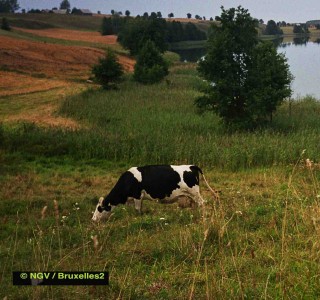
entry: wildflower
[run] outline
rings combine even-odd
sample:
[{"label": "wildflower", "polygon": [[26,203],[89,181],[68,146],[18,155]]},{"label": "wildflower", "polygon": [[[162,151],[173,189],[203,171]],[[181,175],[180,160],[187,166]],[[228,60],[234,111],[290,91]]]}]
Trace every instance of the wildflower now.
[{"label": "wildflower", "polygon": [[243,211],[236,211],[235,214],[240,215],[244,214],[241,212]]},{"label": "wildflower", "polygon": [[163,217],[160,218],[161,221],[166,219]]}]

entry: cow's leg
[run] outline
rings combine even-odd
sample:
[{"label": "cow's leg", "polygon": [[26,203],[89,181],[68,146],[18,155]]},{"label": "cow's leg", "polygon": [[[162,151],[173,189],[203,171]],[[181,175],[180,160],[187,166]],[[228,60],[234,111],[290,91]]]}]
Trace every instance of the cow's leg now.
[{"label": "cow's leg", "polygon": [[139,211],[140,215],[142,212],[142,199],[134,199],[135,207],[136,210]]}]

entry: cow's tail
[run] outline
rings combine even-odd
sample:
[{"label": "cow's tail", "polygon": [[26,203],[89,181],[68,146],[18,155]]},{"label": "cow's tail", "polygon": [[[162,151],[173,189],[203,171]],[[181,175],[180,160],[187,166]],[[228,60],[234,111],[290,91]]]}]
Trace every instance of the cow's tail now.
[{"label": "cow's tail", "polygon": [[219,192],[214,189],[211,187],[206,179],[206,178],[203,172],[199,167],[195,166],[195,168],[199,171],[202,176],[204,181],[208,188],[212,193],[215,199],[218,200],[219,200]]}]

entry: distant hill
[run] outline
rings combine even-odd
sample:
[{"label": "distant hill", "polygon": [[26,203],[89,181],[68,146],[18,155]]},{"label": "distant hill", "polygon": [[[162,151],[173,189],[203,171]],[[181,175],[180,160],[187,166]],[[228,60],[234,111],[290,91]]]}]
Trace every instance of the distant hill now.
[{"label": "distant hill", "polygon": [[99,31],[101,26],[101,17],[90,16],[70,15],[62,15],[49,13],[29,14],[24,14],[16,13],[14,14],[0,14],[0,18],[5,16],[8,20],[10,25],[16,27],[31,29],[40,29],[57,28],[72,29],[94,31]]},{"label": "distant hill", "polygon": [[[29,13],[25,14],[19,13],[13,14],[0,14],[0,18],[5,17],[7,18],[11,26],[29,29],[41,29],[58,28],[82,30],[95,31],[100,31],[102,19],[104,17],[110,17],[110,15],[102,15],[94,14],[93,16],[71,15],[64,15],[48,13]],[[201,30],[207,32],[213,22],[206,20],[200,20],[184,18],[167,18],[166,21],[178,21],[182,23],[186,23],[190,22],[194,24]]]}]

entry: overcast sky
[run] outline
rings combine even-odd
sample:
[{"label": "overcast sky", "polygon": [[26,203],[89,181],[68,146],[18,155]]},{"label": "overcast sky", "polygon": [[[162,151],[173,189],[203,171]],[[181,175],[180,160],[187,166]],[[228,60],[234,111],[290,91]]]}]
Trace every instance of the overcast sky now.
[{"label": "overcast sky", "polygon": [[[132,16],[141,15],[145,12],[156,12],[160,11],[165,18],[171,11],[175,17],[186,17],[187,13],[191,13],[193,18],[197,14],[202,17],[204,16],[208,19],[220,15],[222,5],[226,8],[241,6],[249,10],[252,17],[259,19],[263,19],[265,23],[269,20],[281,21],[303,23],[309,20],[320,19],[320,0],[314,0],[305,1],[301,0],[228,0],[224,1],[210,0],[137,0],[133,1],[125,0],[69,0],[71,7],[86,8],[95,13],[99,10],[104,14],[109,14],[111,10],[120,11],[124,14],[126,10],[130,11]],[[20,7],[26,9],[37,8],[41,9],[48,8],[59,7],[61,0],[18,0]]]}]

